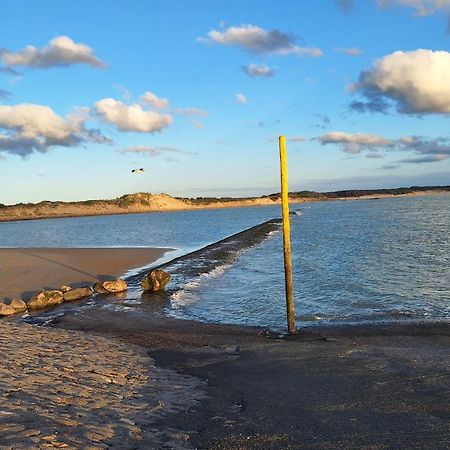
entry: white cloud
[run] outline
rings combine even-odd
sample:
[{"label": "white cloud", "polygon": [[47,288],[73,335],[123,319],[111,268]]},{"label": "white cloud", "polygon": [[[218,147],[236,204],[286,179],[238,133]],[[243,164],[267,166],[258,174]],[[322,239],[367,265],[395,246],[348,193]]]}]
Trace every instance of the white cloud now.
[{"label": "white cloud", "polygon": [[403,159],[397,162],[417,163],[434,162],[450,159],[450,138],[445,137],[441,137],[430,139],[420,136],[407,136],[394,139],[389,139],[379,135],[358,133],[352,134],[336,131],[313,138],[319,141],[323,145],[335,144],[343,151],[347,153],[356,154],[366,151],[369,158],[381,158],[386,151],[399,151],[412,152],[420,157],[416,157]]},{"label": "white cloud", "polygon": [[243,66],[241,67],[244,72],[245,73],[249,76],[255,78],[268,77],[272,77],[274,74],[274,70],[265,64],[251,64],[249,65]]},{"label": "white cloud", "polygon": [[378,0],[378,5],[380,8],[395,7],[393,6],[409,7],[414,9],[416,14],[423,17],[442,11],[447,13],[450,12],[450,0]]},{"label": "white cloud", "polygon": [[116,126],[119,131],[130,131],[150,133],[161,131],[172,124],[173,119],[171,115],[143,109],[142,105],[136,104],[128,105],[111,98],[106,98],[95,103],[94,112],[99,118],[108,123]]},{"label": "white cloud", "polygon": [[24,157],[36,151],[43,153],[47,152],[50,148],[58,146],[69,147],[74,147],[87,142],[106,143],[112,142],[103,136],[96,130],[89,130],[85,128],[85,116],[78,114],[72,114],[64,118],[56,114],[49,106],[24,103],[12,106],[0,106],[0,151],[16,154]]},{"label": "white cloud", "polygon": [[169,103],[168,99],[164,98],[159,98],[153,93],[149,91],[147,91],[141,96],[141,100],[146,103],[150,105],[155,109],[165,109],[169,107]]},{"label": "white cloud", "polygon": [[409,114],[423,114],[427,113],[450,114],[450,53],[446,51],[436,51],[419,49],[414,51],[406,52],[398,51],[386,56],[375,62],[370,70],[361,72],[358,81],[350,86],[350,91],[361,93],[365,98],[367,102],[353,102],[350,107],[360,112],[365,110],[374,111],[386,110],[388,106],[387,100],[393,101],[396,105],[399,112]]},{"label": "white cloud", "polygon": [[83,64],[98,68],[106,66],[103,62],[94,55],[93,49],[81,43],[75,43],[72,39],[67,36],[58,36],[50,41],[48,45],[42,49],[38,49],[30,45],[16,52],[14,52],[4,49],[0,51],[0,58],[6,67],[23,66],[35,69],[44,69],[52,67],[63,67],[78,64]]},{"label": "white cloud", "polygon": [[236,103],[241,104],[246,104],[248,101],[245,95],[241,93],[237,93],[236,95],[235,93],[235,99]]},{"label": "white cloud", "polygon": [[367,149],[371,149],[383,147],[388,147],[393,145],[393,142],[377,135],[360,133],[352,134],[338,131],[334,131],[325,134],[317,138],[321,143],[322,145],[331,144],[338,144],[345,153],[361,153],[362,150]]},{"label": "white cloud", "polygon": [[342,48],[338,47],[334,47],[333,50],[337,52],[342,53],[349,56],[358,56],[362,54],[362,50],[356,47]]},{"label": "white cloud", "polygon": [[208,33],[208,38],[198,38],[198,42],[211,43],[227,46],[232,46],[237,47],[252,53],[265,54],[278,54],[280,55],[293,54],[300,56],[305,56],[318,57],[322,56],[322,52],[319,48],[311,47],[301,47],[295,44],[295,38],[290,34],[284,33],[276,29],[269,31],[254,25],[243,25],[235,27],[228,27],[222,31],[212,30]]}]

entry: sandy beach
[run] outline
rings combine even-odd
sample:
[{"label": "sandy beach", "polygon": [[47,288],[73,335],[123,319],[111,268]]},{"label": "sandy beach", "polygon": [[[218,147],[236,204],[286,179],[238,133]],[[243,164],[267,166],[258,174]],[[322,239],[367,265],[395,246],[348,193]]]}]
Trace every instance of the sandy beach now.
[{"label": "sandy beach", "polygon": [[[126,310],[106,307],[110,302],[123,302],[123,297],[106,296],[90,307],[77,309],[77,302],[55,308],[66,313],[52,316],[50,328],[15,322],[15,317],[0,319],[0,344],[3,348],[0,368],[0,449],[68,448],[73,449],[215,449],[219,450],[338,449],[447,449],[450,444],[450,393],[450,325],[446,322],[401,322],[300,328],[295,336],[286,336],[261,328],[200,323],[168,317],[164,312],[170,298],[166,293],[142,294],[140,305],[126,303]],[[164,254],[165,249],[1,249],[3,292],[27,292],[32,288],[51,287],[70,282],[74,286],[117,275],[132,267],[150,263]],[[256,244],[277,226],[277,221],[269,221],[224,239],[222,245],[212,244],[190,254],[177,258],[177,262],[188,260],[187,270],[193,273],[205,270],[204,258],[216,263],[243,243]],[[136,274],[127,280],[135,285],[141,275]],[[194,264],[196,258],[204,262],[198,267]]]},{"label": "sandy beach", "polygon": [[144,266],[155,261],[164,255],[170,249],[153,248],[12,248],[0,248],[1,269],[0,274],[0,301],[6,298],[22,297],[27,300],[38,291],[58,288],[63,285],[69,285],[73,287],[91,285],[96,282],[114,278],[122,275],[130,269]]}]

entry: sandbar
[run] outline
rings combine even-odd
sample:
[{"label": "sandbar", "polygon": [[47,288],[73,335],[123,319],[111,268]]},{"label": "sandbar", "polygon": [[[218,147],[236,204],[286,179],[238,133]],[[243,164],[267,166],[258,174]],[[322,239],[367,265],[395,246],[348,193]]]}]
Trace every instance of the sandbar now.
[{"label": "sandbar", "polygon": [[38,291],[58,288],[62,285],[69,285],[73,287],[90,285],[98,281],[119,277],[130,269],[141,267],[150,264],[163,256],[170,249],[160,248],[0,248],[0,301],[16,297],[28,299]]}]

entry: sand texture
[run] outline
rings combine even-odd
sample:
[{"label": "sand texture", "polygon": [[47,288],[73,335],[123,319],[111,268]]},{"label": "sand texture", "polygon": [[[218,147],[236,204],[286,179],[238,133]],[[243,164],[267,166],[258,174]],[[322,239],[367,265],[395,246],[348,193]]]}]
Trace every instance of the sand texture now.
[{"label": "sand texture", "polygon": [[154,428],[153,423],[168,413],[189,410],[201,396],[201,391],[196,389],[200,383],[196,378],[180,375],[165,369],[157,369],[144,351],[134,346],[126,345],[110,339],[77,332],[50,329],[2,321],[0,325],[0,344],[1,352],[0,375],[0,449],[42,449],[46,448],[95,449],[112,448],[117,449],[150,448],[161,448],[163,442],[175,448],[183,448],[187,436],[168,427]]},{"label": "sand texture", "polygon": [[95,282],[115,278],[124,274],[127,270],[144,266],[153,262],[164,255],[167,249],[155,248],[102,248],[98,249],[90,248],[26,248],[0,249],[0,301],[17,297],[28,299],[38,291],[59,288],[63,285],[69,285],[73,287],[91,285]]}]

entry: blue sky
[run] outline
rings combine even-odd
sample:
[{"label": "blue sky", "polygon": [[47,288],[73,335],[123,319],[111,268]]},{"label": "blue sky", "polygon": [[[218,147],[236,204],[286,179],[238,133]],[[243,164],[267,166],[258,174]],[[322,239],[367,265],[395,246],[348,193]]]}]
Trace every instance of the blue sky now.
[{"label": "blue sky", "polygon": [[[287,135],[291,190],[324,190],[450,184],[450,144],[448,130],[450,107],[450,65],[448,22],[450,1],[412,0],[208,1],[197,0],[173,1],[18,1],[2,4],[3,21],[0,33],[0,203],[108,198],[139,191],[185,196],[241,196],[266,194],[279,191],[277,135]],[[141,174],[130,173],[137,166],[146,170]]]}]

